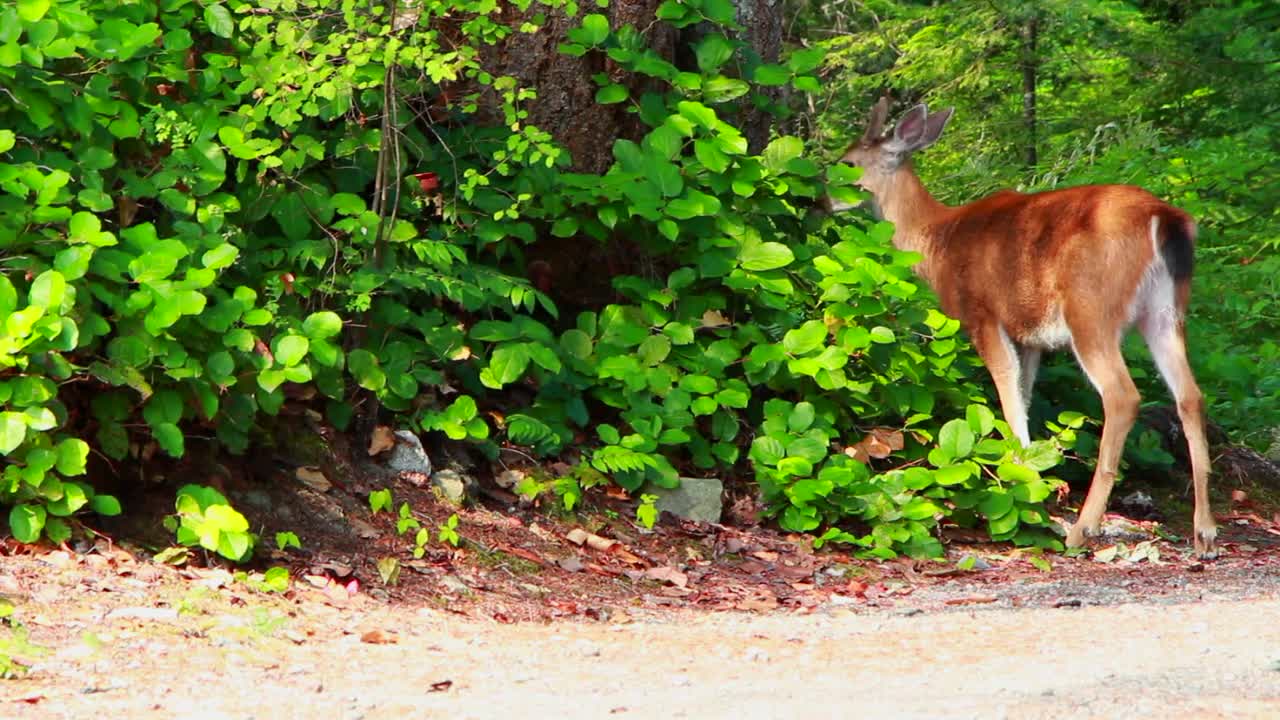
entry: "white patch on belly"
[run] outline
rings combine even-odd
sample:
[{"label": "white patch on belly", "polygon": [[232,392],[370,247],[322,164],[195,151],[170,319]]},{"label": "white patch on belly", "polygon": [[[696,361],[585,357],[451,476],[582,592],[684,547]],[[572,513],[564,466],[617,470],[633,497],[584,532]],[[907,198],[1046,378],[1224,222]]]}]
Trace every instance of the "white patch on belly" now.
[{"label": "white patch on belly", "polygon": [[1053,307],[1040,324],[1022,337],[1018,339],[1020,343],[1031,347],[1049,350],[1059,349],[1068,346],[1072,339],[1072,333],[1065,320],[1061,307]]}]

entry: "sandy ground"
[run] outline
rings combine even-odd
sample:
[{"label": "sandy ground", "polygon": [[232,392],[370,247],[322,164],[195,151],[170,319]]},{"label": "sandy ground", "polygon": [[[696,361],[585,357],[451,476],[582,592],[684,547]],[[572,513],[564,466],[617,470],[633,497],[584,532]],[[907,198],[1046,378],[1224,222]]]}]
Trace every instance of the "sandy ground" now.
[{"label": "sandy ground", "polygon": [[1280,599],[1275,574],[1225,578],[1218,594],[1211,567],[1157,602],[1125,602],[1118,594],[1079,588],[1082,607],[1012,607],[1019,599],[1045,595],[1044,583],[1000,587],[990,599],[962,581],[926,588],[902,602],[874,607],[850,597],[801,612],[742,613],[635,607],[615,608],[605,620],[507,623],[464,617],[437,606],[378,601],[360,595],[339,603],[322,602],[319,591],[284,596],[254,592],[214,577],[179,579],[167,570],[93,584],[100,574],[24,585],[18,615],[35,646],[25,678],[0,681],[0,716],[15,718],[600,718],[607,717],[766,718],[1280,718]]}]

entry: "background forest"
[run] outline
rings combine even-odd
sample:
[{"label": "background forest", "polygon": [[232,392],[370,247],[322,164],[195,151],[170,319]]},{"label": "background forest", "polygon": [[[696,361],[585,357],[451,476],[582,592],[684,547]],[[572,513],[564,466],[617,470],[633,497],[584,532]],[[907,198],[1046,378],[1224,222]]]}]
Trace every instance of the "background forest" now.
[{"label": "background forest", "polygon": [[[362,438],[382,422],[464,445],[491,461],[564,460],[568,473],[531,475],[520,492],[553,494],[570,509],[586,489],[612,482],[634,494],[706,473],[752,481],[780,525],[877,556],[939,553],[938,523],[983,527],[994,539],[1058,549],[1043,502],[1092,456],[1097,398],[1067,361],[1044,369],[1033,447],[1021,449],[988,407],[990,388],[968,344],[909,272],[915,258],[890,248],[891,227],[863,215],[828,217],[812,209],[822,193],[851,198],[856,171],[830,164],[884,91],[900,110],[916,102],[958,107],[947,136],[921,159],[925,182],[941,199],[961,203],[999,188],[1037,189],[1092,182],[1138,183],[1198,217],[1202,228],[1188,339],[1211,417],[1236,441],[1265,447],[1280,421],[1280,184],[1280,7],[1271,2],[771,2],[699,0],[627,3],[270,0],[261,2],[21,0],[0,10],[0,443],[9,532],[22,541],[70,538],[78,512],[117,513],[145,467],[214,452],[249,453],[290,423],[327,424]],[[212,488],[182,487],[172,520],[180,541],[245,559],[256,542],[244,519]],[[1173,464],[1155,433],[1133,434],[1130,468]],[[1144,396],[1166,397],[1148,368]]]}]

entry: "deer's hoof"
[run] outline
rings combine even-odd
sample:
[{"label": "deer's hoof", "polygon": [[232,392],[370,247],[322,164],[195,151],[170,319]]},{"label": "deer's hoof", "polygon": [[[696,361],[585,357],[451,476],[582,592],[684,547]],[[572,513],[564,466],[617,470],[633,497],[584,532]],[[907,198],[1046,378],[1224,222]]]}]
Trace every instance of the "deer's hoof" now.
[{"label": "deer's hoof", "polygon": [[1216,544],[1216,537],[1217,531],[1215,526],[1211,525],[1207,527],[1201,527],[1194,530],[1194,542],[1195,552],[1198,558],[1202,560],[1213,560],[1217,558],[1219,554]]}]

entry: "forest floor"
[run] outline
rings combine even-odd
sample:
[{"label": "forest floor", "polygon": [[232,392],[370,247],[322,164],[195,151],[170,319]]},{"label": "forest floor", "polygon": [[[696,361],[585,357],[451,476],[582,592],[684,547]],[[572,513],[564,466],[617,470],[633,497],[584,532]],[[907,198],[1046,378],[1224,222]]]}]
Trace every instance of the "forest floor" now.
[{"label": "forest floor", "polygon": [[[1212,563],[1195,561],[1184,539],[1166,540],[1154,522],[1108,517],[1109,535],[1084,556],[1036,555],[949,531],[946,560],[869,562],[746,522],[726,525],[679,522],[666,517],[651,531],[635,524],[633,504],[600,493],[587,511],[571,515],[516,502],[500,493],[458,510],[409,477],[391,483],[396,508],[405,502],[433,537],[421,558],[412,558],[413,532],[397,533],[395,512],[370,513],[368,479],[330,469],[343,483],[217,481],[247,514],[267,546],[278,529],[297,532],[303,549],[267,552],[253,573],[237,573],[198,553],[178,567],[151,558],[169,536],[163,528],[118,528],[65,549],[0,544],[0,617],[0,695],[0,718],[472,718],[733,717],[1006,718],[1280,718],[1280,517],[1238,490],[1217,506],[1224,555]],[[462,541],[456,548],[436,540],[437,528],[456,512]],[[290,570],[290,584],[272,590],[259,573],[272,565]],[[749,515],[739,502],[729,515]],[[172,503],[172,489],[154,495]]]}]

